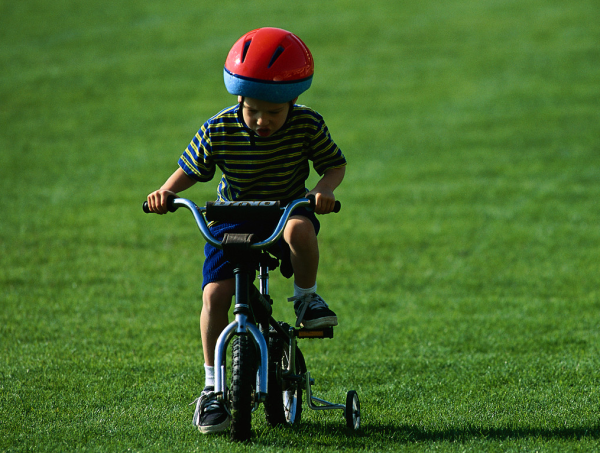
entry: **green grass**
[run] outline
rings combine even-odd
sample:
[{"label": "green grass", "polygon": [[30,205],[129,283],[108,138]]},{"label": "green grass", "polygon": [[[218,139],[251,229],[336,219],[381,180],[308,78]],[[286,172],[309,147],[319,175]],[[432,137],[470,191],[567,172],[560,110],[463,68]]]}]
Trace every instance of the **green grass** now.
[{"label": "green grass", "polygon": [[[0,321],[0,451],[553,451],[600,451],[600,335],[598,278],[600,247],[600,13],[594,1],[405,1],[205,2],[34,1],[0,3]],[[363,429],[356,434],[346,432],[341,413],[305,412],[300,428],[270,429],[260,410],[254,419],[254,438],[248,445],[232,445],[225,436],[201,436],[191,425],[191,403],[201,389],[203,376],[198,324],[202,243],[187,211],[163,217],[141,215],[140,202],[175,169],[177,158],[203,120],[233,101],[222,85],[221,68],[230,45],[249,28],[276,25],[296,31],[314,52],[317,71],[313,86],[301,100],[321,112],[349,161],[347,178],[338,191],[344,211],[323,218],[319,288],[341,319],[335,339],[302,344],[319,396],[342,403],[346,390],[357,389],[363,406]],[[273,279],[277,315],[290,320],[289,282]],[[206,184],[185,194],[199,203],[214,198],[216,184]]]}]

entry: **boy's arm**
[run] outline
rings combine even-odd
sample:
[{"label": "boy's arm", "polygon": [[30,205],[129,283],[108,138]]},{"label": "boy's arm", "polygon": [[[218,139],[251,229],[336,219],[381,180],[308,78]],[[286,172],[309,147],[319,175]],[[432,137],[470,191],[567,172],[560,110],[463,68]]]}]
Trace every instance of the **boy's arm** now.
[{"label": "boy's arm", "polygon": [[316,206],[315,211],[318,214],[326,214],[333,211],[335,204],[335,198],[334,191],[341,183],[345,174],[345,166],[342,167],[334,168],[327,170],[313,189],[308,193],[315,195]]},{"label": "boy's arm", "polygon": [[167,207],[167,199],[171,196],[177,196],[178,193],[187,189],[196,183],[196,181],[188,176],[181,168],[178,168],[168,179],[159,190],[157,190],[148,195],[147,199],[148,205],[150,211],[159,214],[165,214],[168,212]]}]

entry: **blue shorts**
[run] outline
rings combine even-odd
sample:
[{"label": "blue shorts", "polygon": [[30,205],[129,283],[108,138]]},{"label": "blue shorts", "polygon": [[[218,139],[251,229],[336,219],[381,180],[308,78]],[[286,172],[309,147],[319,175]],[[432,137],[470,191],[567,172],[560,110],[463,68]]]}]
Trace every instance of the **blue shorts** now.
[{"label": "blue shorts", "polygon": [[[234,277],[233,270],[233,265],[225,259],[223,251],[214,247],[206,242],[205,247],[205,259],[203,267],[203,289],[209,283],[229,279]],[[211,234],[218,240],[221,241],[225,233],[254,233],[259,241],[267,239],[273,232],[277,224],[277,221],[271,221],[267,222],[259,221],[245,221],[238,223],[223,222],[210,227]],[[282,260],[281,265],[282,272],[288,279],[291,275],[285,274],[284,269],[291,269],[289,246],[282,238],[268,251]],[[320,229],[320,224],[314,213],[303,208],[299,208],[294,211],[293,216],[299,215],[307,217],[313,224],[317,235]]]}]

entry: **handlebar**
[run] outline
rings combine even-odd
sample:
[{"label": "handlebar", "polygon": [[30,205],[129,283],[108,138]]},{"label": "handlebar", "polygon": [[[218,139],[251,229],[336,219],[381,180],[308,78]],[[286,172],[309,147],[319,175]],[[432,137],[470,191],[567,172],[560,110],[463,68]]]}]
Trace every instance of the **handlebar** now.
[{"label": "handlebar", "polygon": [[[301,207],[307,207],[314,211],[315,203],[314,194],[306,197],[292,201],[283,209],[277,201],[210,202],[204,207],[199,207],[190,200],[183,198],[170,197],[167,201],[168,212],[174,212],[180,207],[185,207],[191,212],[204,239],[215,248],[223,249],[222,242],[213,237],[208,226],[207,217],[208,211],[219,212],[218,219],[237,220],[267,216],[279,214],[283,211],[277,225],[270,237],[263,241],[249,245],[251,249],[262,250],[269,248],[279,240],[283,233],[284,227],[295,209]],[[333,212],[339,212],[342,204],[336,200]],[[144,213],[150,213],[147,202],[143,202],[143,209]]]}]

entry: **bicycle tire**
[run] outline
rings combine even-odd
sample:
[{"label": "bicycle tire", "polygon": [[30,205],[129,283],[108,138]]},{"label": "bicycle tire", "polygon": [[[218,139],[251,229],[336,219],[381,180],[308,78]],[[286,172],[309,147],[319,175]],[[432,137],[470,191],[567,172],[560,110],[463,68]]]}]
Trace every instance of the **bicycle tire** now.
[{"label": "bicycle tire", "polygon": [[347,427],[353,430],[358,430],[361,424],[361,420],[360,403],[357,391],[352,390],[347,393],[345,415]]},{"label": "bicycle tire", "polygon": [[253,340],[246,335],[236,337],[233,341],[232,350],[232,378],[230,396],[231,420],[231,425],[230,436],[233,441],[245,441],[251,437],[251,419],[254,402],[257,366],[256,349]]},{"label": "bicycle tire", "polygon": [[[271,335],[269,339],[269,375],[268,394],[265,404],[265,413],[267,421],[271,426],[288,425],[296,425],[300,423],[302,410],[302,391],[304,383],[301,381],[282,378],[281,370],[286,369],[289,362],[289,343],[276,335]],[[297,375],[303,375],[307,372],[305,361],[300,349],[296,347],[295,355]],[[290,326],[282,323],[282,327],[287,330]]]}]

